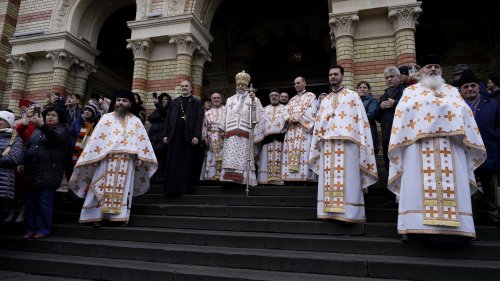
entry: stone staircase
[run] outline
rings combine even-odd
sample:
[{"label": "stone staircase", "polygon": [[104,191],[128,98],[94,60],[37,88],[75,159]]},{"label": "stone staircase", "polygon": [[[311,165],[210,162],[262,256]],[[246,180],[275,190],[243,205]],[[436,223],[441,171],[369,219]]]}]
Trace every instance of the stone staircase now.
[{"label": "stone staircase", "polygon": [[49,239],[21,241],[19,233],[2,232],[0,239],[0,270],[46,275],[97,280],[250,280],[349,280],[356,281],[379,280],[420,280],[425,281],[446,280],[498,280],[500,273],[500,228],[477,225],[478,240],[464,246],[415,242],[401,242],[396,232],[397,209],[377,208],[385,201],[383,189],[374,188],[366,198],[368,224],[362,225],[316,220],[316,186],[254,187],[246,197],[243,187],[198,186],[195,194],[176,198],[164,198],[160,186],[153,186],[148,194],[135,198],[129,227],[103,226],[97,229],[77,223],[80,207],[73,203],[65,203],[56,210],[53,234]]}]

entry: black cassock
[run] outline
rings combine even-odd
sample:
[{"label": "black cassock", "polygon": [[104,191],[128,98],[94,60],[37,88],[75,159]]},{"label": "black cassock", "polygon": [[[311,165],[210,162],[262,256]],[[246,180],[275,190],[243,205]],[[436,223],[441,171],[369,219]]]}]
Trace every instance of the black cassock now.
[{"label": "black cassock", "polygon": [[167,195],[179,195],[193,192],[193,184],[198,175],[194,173],[196,167],[195,160],[195,152],[199,143],[195,146],[191,142],[194,136],[201,142],[201,135],[203,119],[203,111],[200,101],[191,96],[187,97],[179,97],[173,100],[171,109],[166,119],[165,130],[165,134],[169,139],[166,168],[166,180],[163,192]]}]

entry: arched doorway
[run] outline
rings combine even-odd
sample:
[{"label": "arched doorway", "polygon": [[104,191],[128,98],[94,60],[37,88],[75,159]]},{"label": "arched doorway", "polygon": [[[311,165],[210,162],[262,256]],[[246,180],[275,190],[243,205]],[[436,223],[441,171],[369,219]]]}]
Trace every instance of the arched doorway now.
[{"label": "arched doorway", "polygon": [[100,30],[97,42],[97,48],[101,53],[96,57],[95,64],[97,68],[97,73],[89,78],[87,89],[87,95],[96,98],[100,96],[108,96],[116,89],[130,89],[132,83],[132,79],[134,67],[134,57],[131,51],[126,49],[127,41],[131,35],[131,30],[127,25],[127,21],[134,20],[136,15],[136,5],[127,5],[116,10],[105,20]]},{"label": "arched doorway", "polygon": [[205,65],[203,89],[204,93],[215,91],[225,92],[226,96],[234,93],[234,75],[243,69],[247,70],[250,74],[255,87],[259,89],[257,93],[264,103],[268,102],[267,94],[271,88],[277,88],[293,92],[293,79],[297,76],[303,76],[308,80],[309,88],[317,94],[328,89],[327,73],[329,65],[335,61],[335,50],[331,50],[330,31],[328,23],[328,1],[278,0],[274,1],[257,0],[253,1],[223,1],[217,10],[213,18],[210,31],[214,38],[214,42],[209,46],[212,54],[212,62]]}]

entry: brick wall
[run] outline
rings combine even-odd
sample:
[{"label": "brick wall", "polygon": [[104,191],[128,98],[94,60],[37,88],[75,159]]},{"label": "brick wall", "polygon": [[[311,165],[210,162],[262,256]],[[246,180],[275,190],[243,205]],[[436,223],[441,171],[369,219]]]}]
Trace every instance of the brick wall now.
[{"label": "brick wall", "polygon": [[[9,72],[10,66],[6,62],[6,57],[11,51],[11,46],[8,40],[12,36],[15,31],[15,28],[19,11],[20,0],[9,0],[7,1],[1,1],[0,4],[0,92],[2,97],[6,97],[5,96],[6,91],[10,90],[12,83],[12,78]],[[7,98],[3,98],[1,104],[2,109],[3,108],[8,106],[9,102]]]},{"label": "brick wall", "polygon": [[355,72],[354,87],[355,87],[357,83],[364,80],[369,82],[372,88],[372,94],[378,97],[383,94],[384,89],[387,87],[384,78],[383,71],[387,66],[396,65],[396,60],[395,41],[393,37],[387,37],[385,38],[361,39],[354,41],[354,74]]},{"label": "brick wall", "polygon": [[19,15],[17,25],[16,32],[23,32],[37,30],[44,30],[46,33],[49,29],[50,24],[50,20],[56,1],[54,0],[22,0],[20,6]]}]

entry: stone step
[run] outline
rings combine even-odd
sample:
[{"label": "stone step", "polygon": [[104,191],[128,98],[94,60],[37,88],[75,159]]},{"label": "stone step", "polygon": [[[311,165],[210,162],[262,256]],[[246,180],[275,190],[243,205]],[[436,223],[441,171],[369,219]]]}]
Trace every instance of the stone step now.
[{"label": "stone step", "polygon": [[[280,207],[258,206],[237,206],[215,205],[180,205],[158,204],[132,204],[132,215],[158,215],[181,216],[218,217],[247,218],[289,219],[290,220],[317,220],[316,211],[316,207]],[[367,219],[370,221],[379,221],[392,222],[397,220],[397,210],[393,209],[377,208],[370,208],[366,210]],[[57,212],[79,213],[81,210],[81,204],[65,203]]]},{"label": "stone step", "polygon": [[260,249],[242,248],[233,248],[213,246],[171,244],[136,242],[132,244],[128,241],[85,239],[58,237],[51,237],[40,241],[30,240],[20,242],[18,238],[10,236],[3,239],[6,250],[14,251],[37,252],[52,254],[105,258],[143,261],[152,262],[233,268],[321,274],[354,276],[361,277],[367,276],[367,269],[366,258],[362,255],[322,252]]},{"label": "stone step", "polygon": [[[249,188],[249,196],[306,196],[317,197],[317,185],[309,185],[307,186],[258,186]],[[194,187],[194,195],[246,195],[246,186],[231,186],[209,185],[205,185],[201,186],[199,185]],[[152,185],[147,194],[163,194],[163,186],[156,185]]]},{"label": "stone step", "polygon": [[[266,219],[244,218],[229,218],[207,217],[177,216],[137,215],[131,215],[129,222],[129,226],[146,227],[160,227],[175,228],[198,229],[216,230],[239,231],[258,231],[276,233],[292,233],[315,234],[342,235],[364,235],[364,224],[349,224],[336,221],[299,220]],[[80,214],[60,213],[55,216],[55,223],[68,222],[77,223]]]},{"label": "stone step", "polygon": [[475,241],[463,246],[452,245],[437,247],[433,244],[417,242],[411,243],[402,243],[399,238],[386,238],[359,236],[339,236],[273,233],[202,230],[161,228],[128,227],[124,228],[110,227],[102,227],[98,229],[81,225],[55,225],[53,233],[57,236],[64,237],[111,240],[119,240],[135,242],[146,242],[227,247],[288,250],[297,251],[308,251],[355,254],[425,257],[461,259],[490,260],[500,261],[500,242]]},{"label": "stone step", "polygon": [[334,280],[343,281],[381,281],[381,279],[373,278],[311,274],[241,269],[175,264],[141,261],[64,255],[39,253],[30,253],[14,251],[1,251],[0,256],[0,263],[5,270],[20,271],[38,274],[45,274],[101,280],[139,281],[148,280],[160,280],[191,281],[195,280],[214,281],[274,281],[278,280],[301,281],[330,281]]},{"label": "stone step", "polygon": [[56,277],[44,275],[40,275],[28,274],[21,272],[4,271],[0,271],[0,280],[9,281],[21,280],[24,281],[92,281],[90,280],[85,280],[78,278],[79,279],[74,278],[62,277]]},{"label": "stone step", "polygon": [[[161,194],[145,194],[134,198],[133,202],[141,204],[158,204],[181,205],[219,205],[242,206],[272,206],[305,207],[315,207],[317,203],[317,198],[314,196],[255,196],[235,195],[186,195],[178,197],[166,197]],[[387,203],[387,198],[383,196],[365,196],[365,204],[369,207],[377,207]]]}]

